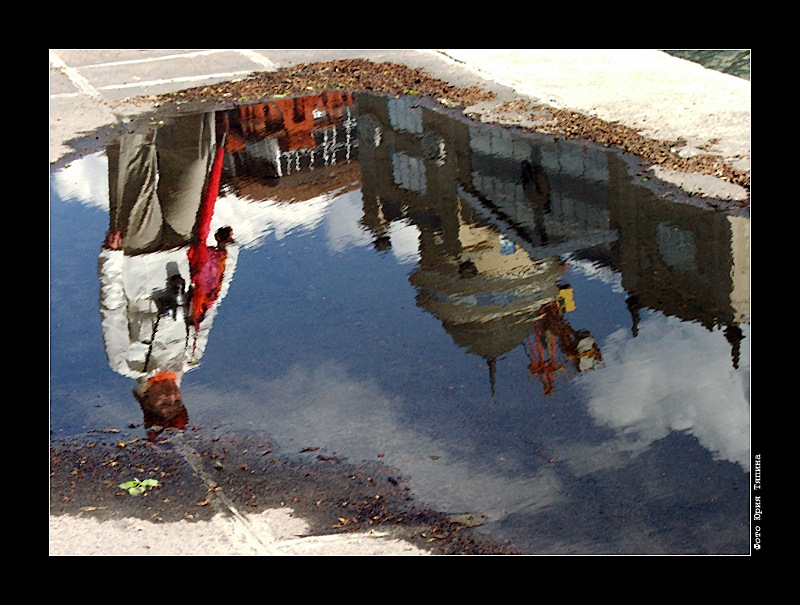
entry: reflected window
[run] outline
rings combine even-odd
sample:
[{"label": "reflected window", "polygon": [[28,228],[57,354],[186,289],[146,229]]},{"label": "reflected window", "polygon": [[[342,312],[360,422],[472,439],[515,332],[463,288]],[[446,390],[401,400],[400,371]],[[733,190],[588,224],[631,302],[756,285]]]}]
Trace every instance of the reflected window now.
[{"label": "reflected window", "polygon": [[695,269],[696,247],[693,232],[678,227],[672,223],[660,223],[657,227],[657,244],[659,253],[666,264],[675,269],[682,271]]}]

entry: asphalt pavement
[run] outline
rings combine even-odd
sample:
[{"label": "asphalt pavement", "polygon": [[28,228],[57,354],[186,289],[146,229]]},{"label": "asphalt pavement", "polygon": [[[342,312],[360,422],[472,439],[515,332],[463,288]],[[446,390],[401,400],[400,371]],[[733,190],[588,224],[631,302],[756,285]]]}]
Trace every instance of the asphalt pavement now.
[{"label": "asphalt pavement", "polygon": [[[114,49],[49,49],[50,146],[48,159],[52,167],[81,151],[76,141],[102,127],[119,124],[147,108],[127,102],[133,97],[168,92],[245,77],[256,71],[270,71],[293,64],[353,57],[406,64],[458,85],[476,85],[502,93],[499,99],[520,98],[577,111],[638,129],[643,135],[657,139],[687,140],[682,152],[712,151],[736,168],[750,170],[750,82],[654,50],[480,49],[400,50]],[[50,555],[188,555],[193,554],[244,555],[424,555],[428,552],[379,532],[304,537],[304,524],[288,507],[270,510],[258,515],[245,515],[232,506],[209,522],[167,525],[131,518],[100,522],[89,517],[50,516]],[[658,176],[695,192],[699,189],[713,196],[738,198],[745,194],[740,188],[711,177],[677,175],[663,171]]]}]

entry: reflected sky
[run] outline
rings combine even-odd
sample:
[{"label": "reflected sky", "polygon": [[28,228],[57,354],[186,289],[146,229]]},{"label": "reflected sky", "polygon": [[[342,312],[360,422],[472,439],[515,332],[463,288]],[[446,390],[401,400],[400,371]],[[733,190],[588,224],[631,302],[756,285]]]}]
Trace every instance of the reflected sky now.
[{"label": "reflected sky", "polygon": [[[749,393],[749,321],[742,321],[736,368],[723,328],[692,309],[726,307],[702,293],[659,308],[653,304],[670,285],[646,275],[642,267],[654,263],[650,253],[620,250],[641,218],[625,210],[636,184],[614,185],[618,200],[609,213],[604,193],[580,208],[574,201],[582,192],[598,190],[599,178],[620,179],[606,156],[587,158],[578,171],[564,166],[582,161],[580,153],[544,148],[538,164],[547,167],[553,206],[536,232],[500,202],[505,169],[494,165],[531,157],[531,143],[465,130],[452,138],[425,138],[422,126],[430,118],[393,101],[386,108],[387,119],[404,125],[392,131],[380,123],[382,107],[359,100],[360,143],[357,178],[299,201],[243,195],[223,183],[210,229],[231,224],[241,250],[229,293],[219,308],[203,364],[186,376],[182,390],[193,424],[268,433],[288,452],[312,445],[353,461],[380,459],[401,471],[418,497],[446,511],[485,513],[493,531],[537,552],[748,552]],[[84,157],[51,175],[51,425],[55,436],[142,422],[127,379],[112,372],[105,357],[97,310],[97,257],[108,223],[108,164],[104,153]],[[482,300],[479,290],[451,291],[464,283],[449,252],[456,242],[477,265],[480,278],[493,288],[492,300],[538,297],[562,301],[556,324],[569,336],[589,334],[602,355],[602,366],[592,371],[558,370],[551,395],[530,371],[535,343],[530,327],[542,313],[539,305],[523,323],[487,306],[499,321],[492,348],[474,331],[492,322],[458,323],[475,310],[464,301]],[[462,163],[467,149],[472,155],[468,194],[422,198],[458,151]],[[380,146],[367,151],[366,142],[401,146],[410,132],[416,137],[384,164],[395,173],[386,182],[367,174],[381,165]],[[672,254],[688,240],[671,226],[659,242],[672,247],[660,257],[677,271],[688,271]],[[691,509],[698,527],[688,537],[679,535],[680,502]],[[413,175],[415,150],[428,162],[425,182]],[[475,158],[491,146],[509,149],[504,160]],[[368,217],[377,198],[381,201],[380,239]],[[577,226],[553,218],[571,203]],[[672,224],[694,225],[680,216],[657,221],[657,232]],[[452,148],[461,135],[472,138],[463,151]],[[566,248],[582,238],[600,246]],[[488,206],[484,215],[469,206],[477,199]],[[582,531],[563,529],[570,515]],[[631,294],[643,301],[631,315]],[[534,254],[561,246],[558,256]],[[713,272],[700,268],[701,281]]]}]

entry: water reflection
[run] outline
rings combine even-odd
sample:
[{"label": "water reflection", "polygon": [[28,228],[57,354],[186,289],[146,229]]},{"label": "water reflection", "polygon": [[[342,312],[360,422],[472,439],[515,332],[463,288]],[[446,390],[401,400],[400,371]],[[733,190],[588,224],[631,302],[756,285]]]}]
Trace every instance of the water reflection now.
[{"label": "water reflection", "polygon": [[[193,417],[238,429],[258,428],[286,444],[320,443],[341,458],[372,459],[378,454],[408,474],[419,497],[449,511],[478,511],[532,552],[747,552],[748,503],[745,489],[749,467],[749,349],[741,344],[749,332],[749,220],[661,200],[632,176],[631,165],[615,153],[485,125],[455,117],[419,99],[328,93],[173,119],[135,133],[154,137],[155,148],[169,129],[185,129],[185,138],[203,142],[194,178],[174,191],[191,198],[183,229],[145,213],[121,215],[152,219],[170,243],[113,252],[129,266],[150,262],[146,277],[119,282],[129,300],[147,300],[146,312],[128,303],[112,331],[128,348],[127,356],[107,355],[112,367],[139,382],[156,369],[144,366],[154,333],[173,325],[177,356],[149,354],[165,372],[202,366],[180,385]],[[199,282],[190,262],[193,248],[226,263],[209,274],[222,277],[200,324],[167,293],[169,276],[180,272],[188,291]],[[219,195],[211,211],[197,218],[214,151],[225,135]],[[211,235],[230,226],[236,241],[220,247]],[[113,233],[117,214],[113,186],[108,204]],[[117,178],[114,151],[108,150],[110,184]],[[686,508],[692,511],[694,533],[686,535]]]},{"label": "water reflection", "polygon": [[122,135],[107,151],[109,174],[109,228],[97,263],[100,280],[100,310],[104,343],[111,368],[120,374],[137,380],[133,393],[142,410],[146,427],[153,439],[165,428],[185,429],[189,421],[180,388],[184,373],[200,364],[219,302],[225,297],[239,254],[229,226],[216,230],[214,246],[208,243],[211,219],[217,198],[224,154],[224,138],[218,147],[214,114],[195,115],[148,131]]},{"label": "water reflection", "polygon": [[548,394],[554,389],[553,372],[565,367],[553,359],[556,341],[578,371],[598,366],[603,357],[589,332],[574,330],[564,316],[575,308],[572,288],[560,281],[565,268],[565,255],[597,259],[621,274],[631,316],[631,333],[637,335],[640,309],[650,308],[713,328],[722,325],[731,344],[734,368],[738,365],[741,325],[749,315],[749,221],[664,202],[633,182],[621,160],[612,154],[590,153],[579,146],[516,137],[509,131],[457,121],[425,108],[413,99],[381,100],[375,97],[358,98],[365,222],[380,241],[391,221],[406,217],[420,229],[420,263],[410,279],[419,291],[418,304],[440,319],[456,342],[490,362],[532,335],[530,369],[540,377]]}]

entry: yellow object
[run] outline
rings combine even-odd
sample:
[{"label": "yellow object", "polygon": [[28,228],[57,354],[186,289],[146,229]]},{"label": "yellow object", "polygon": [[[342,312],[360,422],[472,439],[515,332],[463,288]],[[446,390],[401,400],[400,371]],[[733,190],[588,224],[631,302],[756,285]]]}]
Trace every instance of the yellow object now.
[{"label": "yellow object", "polygon": [[561,288],[559,291],[559,305],[563,313],[569,312],[575,310],[576,306],[574,300],[574,292],[572,288]]}]

